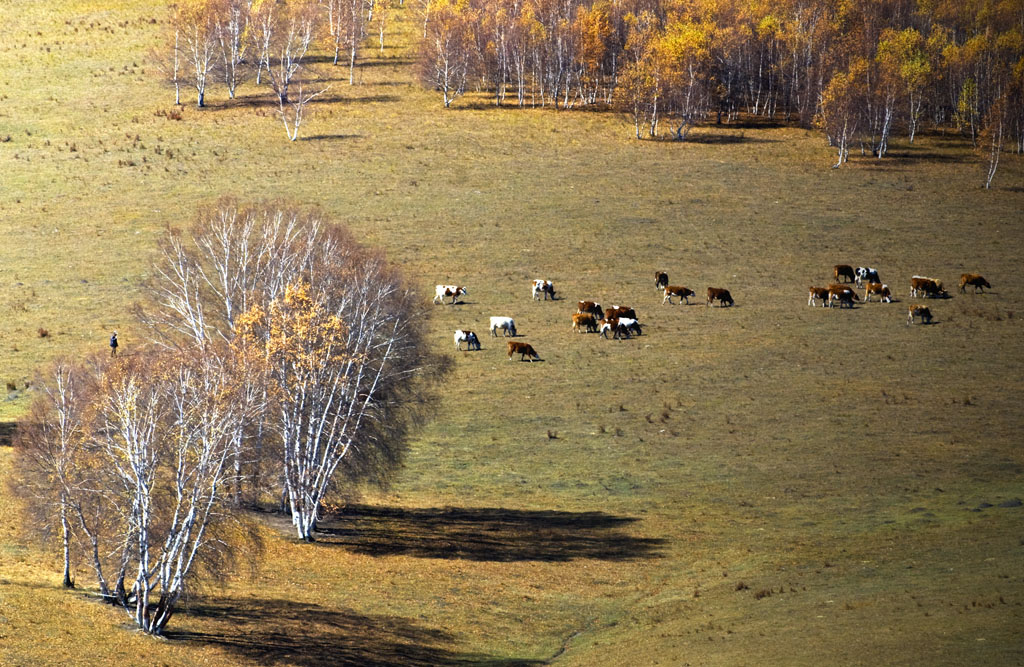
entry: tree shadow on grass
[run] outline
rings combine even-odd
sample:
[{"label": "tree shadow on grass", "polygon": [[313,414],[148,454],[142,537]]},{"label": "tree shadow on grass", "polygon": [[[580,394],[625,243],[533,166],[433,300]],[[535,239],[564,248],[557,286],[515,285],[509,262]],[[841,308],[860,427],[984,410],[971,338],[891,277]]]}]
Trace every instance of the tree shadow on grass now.
[{"label": "tree shadow on grass", "polygon": [[495,665],[537,665],[536,661],[500,659],[476,654],[457,653],[449,648],[456,641],[454,636],[441,630],[421,626],[406,618],[390,616],[366,616],[347,610],[330,609],[316,604],[305,604],[283,599],[226,598],[204,598],[190,604],[179,615],[187,618],[202,619],[203,630],[187,630],[168,632],[167,639],[222,647],[241,658],[265,665],[285,664],[308,666],[359,665],[369,667]]},{"label": "tree shadow on grass", "polygon": [[0,446],[11,446],[14,433],[17,427],[16,422],[0,422]]},{"label": "tree shadow on grass", "polygon": [[595,559],[617,561],[660,557],[660,549],[665,543],[664,539],[637,537],[625,533],[622,529],[638,519],[593,512],[528,511],[499,508],[408,508],[355,505],[347,508],[343,514],[326,517],[319,527],[318,542],[373,556],[404,555],[413,557],[505,562],[524,561],[565,562],[580,559]]}]

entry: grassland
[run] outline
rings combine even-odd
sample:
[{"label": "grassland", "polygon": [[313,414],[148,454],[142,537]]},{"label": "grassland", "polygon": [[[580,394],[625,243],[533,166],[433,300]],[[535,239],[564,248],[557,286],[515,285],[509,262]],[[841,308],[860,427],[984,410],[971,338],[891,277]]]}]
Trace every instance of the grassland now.
[{"label": "grassland", "polygon": [[[895,143],[885,161],[857,159],[837,171],[819,133],[783,126],[703,126],[684,144],[630,140],[631,126],[616,114],[492,108],[472,94],[445,112],[438,95],[412,84],[409,52],[401,45],[367,61],[354,87],[343,72],[293,145],[254,87],[230,103],[214,90],[207,110],[185,109],[181,122],[167,119],[174,94],[159,83],[146,56],[162,28],[160,13],[147,3],[0,1],[0,14],[0,154],[0,380],[11,383],[0,417],[15,421],[31,397],[24,380],[46,359],[104,348],[110,329],[118,328],[125,354],[138,342],[129,311],[157,235],[223,194],[314,203],[399,262],[427,301],[440,281],[469,286],[464,305],[437,307],[429,328],[439,350],[449,349],[454,327],[485,328],[488,315],[512,315],[544,363],[510,363],[486,335],[480,353],[459,353],[432,422],[417,434],[410,457],[388,492],[371,491],[313,545],[295,544],[271,517],[265,522],[266,556],[230,581],[198,590],[164,642],[133,633],[122,614],[60,589],[54,559],[21,531],[10,491],[0,492],[0,664],[497,664],[553,661],[558,664],[1019,664],[1024,654],[1024,509],[1011,501],[1024,497],[1022,295],[1016,286],[1024,237],[1024,163],[1006,155],[992,191],[980,190],[981,168],[962,138],[941,133]],[[806,286],[825,283],[834,262],[875,265],[901,301],[840,311],[806,307]],[[643,337],[623,342],[571,334],[568,316],[578,298],[633,305],[646,325]],[[906,327],[908,276],[919,272],[952,282],[964,271],[982,271],[996,289],[932,302],[936,325]],[[709,285],[731,288],[737,307],[661,306],[651,275],[658,268],[699,292]],[[528,280],[552,278],[563,301],[532,302]],[[10,470],[10,449],[0,446],[0,476]]]}]

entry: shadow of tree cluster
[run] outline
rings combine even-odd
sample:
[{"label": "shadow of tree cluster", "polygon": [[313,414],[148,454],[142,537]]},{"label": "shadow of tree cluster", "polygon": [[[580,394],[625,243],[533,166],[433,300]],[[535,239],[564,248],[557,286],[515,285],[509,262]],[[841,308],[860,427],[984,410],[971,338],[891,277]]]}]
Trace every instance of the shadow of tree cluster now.
[{"label": "shadow of tree cluster", "polygon": [[320,525],[319,543],[341,546],[356,553],[376,556],[407,555],[414,557],[506,562],[531,561],[563,562],[578,559],[625,560],[659,557],[659,550],[666,540],[631,536],[620,530],[637,519],[596,512],[525,511],[500,508],[406,508],[353,505],[340,514],[327,517]]},{"label": "shadow of tree cluster", "polygon": [[459,653],[447,648],[455,642],[455,637],[441,630],[423,627],[402,617],[361,615],[351,611],[326,608],[315,604],[303,604],[283,599],[223,598],[205,598],[189,605],[180,615],[203,620],[204,631],[185,631],[169,632],[166,638],[177,641],[219,646],[244,659],[265,665],[282,664],[309,666],[357,665],[366,667],[499,665],[506,667],[541,664],[536,661],[500,659],[477,654]]}]

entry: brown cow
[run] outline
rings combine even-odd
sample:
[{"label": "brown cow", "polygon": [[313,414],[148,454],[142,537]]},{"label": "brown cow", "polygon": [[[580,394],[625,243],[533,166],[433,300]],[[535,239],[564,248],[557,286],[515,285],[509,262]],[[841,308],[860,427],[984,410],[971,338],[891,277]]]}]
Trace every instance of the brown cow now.
[{"label": "brown cow", "polygon": [[908,318],[907,322],[908,326],[912,324],[915,317],[920,317],[922,324],[931,324],[932,316],[928,307],[921,305],[910,305],[908,311]]},{"label": "brown cow", "polygon": [[911,296],[914,297],[920,296],[945,297],[946,293],[943,287],[942,281],[932,278],[916,275],[911,278]]},{"label": "brown cow", "polygon": [[722,307],[734,305],[734,301],[729,291],[722,288],[708,287],[707,292],[706,305],[710,306],[714,300],[720,301]]},{"label": "brown cow", "polygon": [[594,315],[595,319],[599,319],[604,316],[604,312],[600,304],[594,301],[579,301],[577,313],[583,314],[584,313],[589,313]]},{"label": "brown cow", "polygon": [[852,266],[848,265],[834,265],[834,280],[839,281],[841,277],[845,278],[849,279],[842,282],[849,282],[851,283],[856,282],[856,275]]},{"label": "brown cow", "polygon": [[626,306],[613,306],[604,310],[604,319],[617,319],[621,317],[632,319],[637,319],[636,314],[634,309]]},{"label": "brown cow", "polygon": [[845,305],[849,308],[854,308],[854,301],[859,301],[859,296],[851,288],[840,285],[832,285],[829,290],[828,297],[828,304],[830,308],[833,307],[833,302],[838,300],[840,309]]},{"label": "brown cow", "polygon": [[668,275],[666,272],[655,271],[656,283],[656,288],[661,289],[665,288],[668,284],[669,280]]},{"label": "brown cow", "polygon": [[979,288],[983,294],[985,286],[991,290],[991,285],[987,282],[985,278],[979,274],[962,274],[959,282],[959,286],[961,293],[965,293],[965,288],[968,284],[974,287],[974,293],[978,293]]},{"label": "brown cow", "polygon": [[892,300],[891,291],[886,284],[875,282],[867,282],[865,288],[865,302],[870,302],[872,295],[878,295],[882,303],[890,303]]},{"label": "brown cow", "polygon": [[572,330],[578,333],[585,327],[587,333],[597,332],[597,321],[592,313],[577,313],[572,315]]},{"label": "brown cow", "polygon": [[672,304],[672,297],[678,297],[684,299],[684,300],[688,306],[688,296],[695,296],[695,292],[683,286],[666,286],[664,288],[664,292],[663,305],[666,301],[670,304]]},{"label": "brown cow", "polygon": [[829,288],[825,287],[819,287],[809,286],[809,294],[808,305],[812,307],[815,305],[813,300],[817,299],[821,300],[823,308],[827,305],[829,293]]},{"label": "brown cow", "polygon": [[521,361],[524,361],[527,356],[531,358],[531,362],[535,359],[540,360],[539,356],[532,347],[532,346],[526,343],[512,341],[508,341],[508,359],[511,361],[514,354],[521,354]]}]

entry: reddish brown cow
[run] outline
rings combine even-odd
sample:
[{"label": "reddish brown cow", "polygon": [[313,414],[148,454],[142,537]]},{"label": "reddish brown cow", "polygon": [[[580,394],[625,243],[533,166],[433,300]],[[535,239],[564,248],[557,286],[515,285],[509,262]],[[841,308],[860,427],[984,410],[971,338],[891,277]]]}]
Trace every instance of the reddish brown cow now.
[{"label": "reddish brown cow", "polygon": [[856,281],[856,275],[852,266],[848,265],[834,265],[834,279],[838,282],[840,278],[849,279],[842,281],[852,283]]},{"label": "reddish brown cow", "polygon": [[930,297],[945,297],[946,293],[943,287],[942,281],[932,278],[916,275],[911,278],[911,297],[921,296]]},{"label": "reddish brown cow", "polygon": [[838,300],[840,309],[845,305],[849,308],[853,308],[853,301],[859,301],[859,296],[851,288],[839,285],[830,286],[828,297],[829,301],[829,308],[833,307],[833,302]]},{"label": "reddish brown cow", "polygon": [[579,301],[577,313],[583,314],[584,313],[589,313],[594,315],[595,319],[603,318],[604,312],[600,304],[594,301]]},{"label": "reddish brown cow", "polygon": [[512,341],[508,341],[508,359],[511,361],[514,354],[521,354],[521,361],[524,361],[526,357],[530,357],[531,362],[535,359],[540,360],[539,356],[532,347],[532,346],[526,343]]},{"label": "reddish brown cow", "polygon": [[813,308],[815,299],[821,300],[823,308],[827,305],[829,293],[829,288],[825,287],[819,287],[809,286],[809,294],[808,305]]},{"label": "reddish brown cow", "polygon": [[979,289],[983,294],[986,287],[991,289],[991,285],[987,282],[985,278],[979,274],[962,274],[960,278],[959,285],[961,293],[965,293],[965,288],[968,284],[974,287],[974,293],[978,293]]},{"label": "reddish brown cow", "polygon": [[607,309],[606,308],[603,314],[605,319],[617,319],[621,317],[632,319],[637,319],[636,314],[634,309],[626,306],[614,306]]},{"label": "reddish brown cow", "polygon": [[714,300],[718,300],[722,307],[734,305],[734,301],[729,291],[723,288],[707,287],[707,294],[706,305],[710,306]]},{"label": "reddish brown cow", "polygon": [[881,302],[887,303],[892,302],[891,291],[886,284],[875,282],[867,282],[865,288],[865,302],[870,302],[872,294],[879,296]]},{"label": "reddish brown cow", "polygon": [[592,313],[577,313],[572,315],[573,326],[572,324],[572,329],[578,333],[585,327],[587,333],[597,332],[597,321]]},{"label": "reddish brown cow", "polygon": [[672,304],[672,297],[677,297],[683,299],[688,304],[688,296],[695,296],[695,292],[684,286],[666,286],[664,288],[664,292],[663,305],[666,301],[670,304]]},{"label": "reddish brown cow", "polygon": [[915,317],[919,317],[922,324],[931,324],[932,316],[928,307],[921,305],[910,305],[908,311],[908,318],[907,322],[908,326],[912,324]]}]

